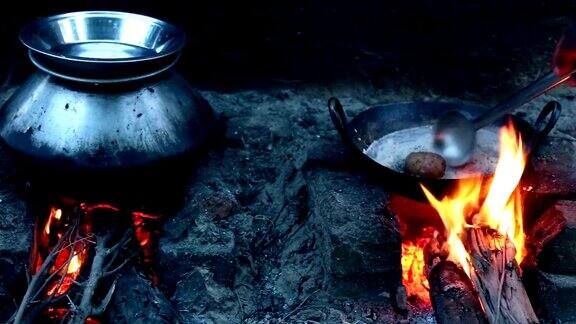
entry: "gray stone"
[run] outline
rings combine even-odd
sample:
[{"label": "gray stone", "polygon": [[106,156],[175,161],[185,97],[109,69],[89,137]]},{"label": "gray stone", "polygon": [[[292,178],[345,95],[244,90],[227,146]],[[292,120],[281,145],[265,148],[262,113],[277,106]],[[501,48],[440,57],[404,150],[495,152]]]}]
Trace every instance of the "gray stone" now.
[{"label": "gray stone", "polygon": [[180,322],[176,312],[169,301],[157,288],[152,286],[151,282],[133,269],[126,269],[118,281],[114,295],[106,311],[105,316],[109,323],[126,323],[135,324],[158,323],[176,323]]},{"label": "gray stone", "polygon": [[[282,313],[292,309],[319,291],[326,287],[325,273],[319,244],[321,233],[317,224],[310,219],[308,192],[306,182],[301,172],[290,163],[284,163],[279,170],[279,175],[273,183],[267,184],[259,197],[260,205],[263,215],[255,219],[261,225],[265,225],[264,230],[259,228],[253,248],[255,268],[254,279],[259,276],[263,279],[255,285],[264,291],[256,299],[259,308]],[[262,223],[260,219],[267,220]]]},{"label": "gray stone", "polygon": [[12,294],[4,287],[5,283],[2,281],[0,281],[0,321],[5,323],[15,311],[15,305]]},{"label": "gray stone", "polygon": [[324,139],[311,143],[307,149],[307,153],[306,165],[310,167],[322,166],[325,167],[329,166],[336,167],[346,167],[347,163],[351,163],[351,151],[342,141],[339,137],[333,137],[335,138]]},{"label": "gray stone", "polygon": [[0,256],[11,255],[17,255],[28,254],[31,246],[33,230],[33,224],[29,216],[26,214],[27,210],[24,201],[11,190],[0,189]]},{"label": "gray stone", "polygon": [[539,301],[544,314],[547,320],[552,323],[572,323],[576,322],[576,276],[552,274],[540,271],[539,274]]},{"label": "gray stone", "polygon": [[195,268],[192,272],[185,274],[177,284],[177,288],[172,298],[172,300],[180,315],[185,323],[240,323],[242,319],[241,314],[239,300],[232,290],[217,283],[212,279],[213,275],[209,270],[202,268]]},{"label": "gray stone", "polygon": [[164,223],[165,234],[160,240],[158,254],[159,265],[161,280],[169,286],[169,290],[173,290],[175,285],[185,273],[191,272],[196,266],[202,266],[214,271],[216,281],[231,283],[235,272],[235,258],[234,254],[235,242],[233,233],[229,230],[224,229],[215,224],[204,215],[195,219],[193,215],[183,212]]},{"label": "gray stone", "polygon": [[553,212],[566,220],[566,225],[562,232],[545,246],[539,256],[538,264],[539,268],[550,273],[576,275],[576,201],[558,200],[546,212]]},{"label": "gray stone", "polygon": [[290,308],[294,307],[304,300],[317,293],[326,285],[325,278],[325,270],[322,260],[322,255],[319,249],[320,240],[319,229],[316,224],[308,223],[299,227],[285,239],[285,245],[279,255],[279,267],[278,271],[273,271],[273,291],[275,295],[281,296],[286,307]]},{"label": "gray stone", "polygon": [[16,191],[16,186],[13,173],[14,167],[6,151],[0,145],[0,248],[0,257],[8,255],[28,255],[32,243],[33,225],[33,220],[27,213],[27,209],[25,201]]},{"label": "gray stone", "polygon": [[312,216],[319,226],[322,236],[323,263],[325,268],[335,281],[340,283],[339,290],[343,293],[357,293],[361,291],[385,287],[389,289],[395,289],[399,283],[400,275],[400,246],[401,242],[396,219],[383,208],[387,200],[387,196],[381,187],[372,183],[364,177],[348,173],[316,170],[310,173],[308,178],[310,197],[310,208]]},{"label": "gray stone", "polygon": [[220,191],[207,196],[203,197],[202,201],[202,205],[204,212],[210,215],[217,220],[222,220],[227,218],[233,214],[238,208],[239,204],[235,196],[231,192],[227,191]]},{"label": "gray stone", "polygon": [[24,200],[16,192],[14,181],[12,177],[13,167],[9,158],[4,150],[0,147],[0,302],[3,306],[0,309],[0,322],[2,322],[14,312],[14,302],[19,299],[24,292],[26,285],[26,271],[33,239],[33,232],[34,226],[32,218],[27,213],[27,208]]},{"label": "gray stone", "polygon": [[576,153],[576,139],[567,136],[563,137],[554,136],[546,139],[542,142],[539,150],[532,158],[532,168],[527,179],[526,186],[533,186],[533,192],[540,194],[556,194],[560,195],[564,194],[576,193]]}]

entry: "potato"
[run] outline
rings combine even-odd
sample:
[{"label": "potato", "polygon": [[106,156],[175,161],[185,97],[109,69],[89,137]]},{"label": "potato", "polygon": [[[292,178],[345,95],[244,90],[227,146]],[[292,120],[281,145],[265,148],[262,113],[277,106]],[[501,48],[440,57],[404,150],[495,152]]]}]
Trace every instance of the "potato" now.
[{"label": "potato", "polygon": [[405,161],[405,169],[409,174],[420,177],[435,179],[441,178],[444,176],[446,168],[446,163],[443,157],[435,153],[429,152],[413,152],[408,155]]}]

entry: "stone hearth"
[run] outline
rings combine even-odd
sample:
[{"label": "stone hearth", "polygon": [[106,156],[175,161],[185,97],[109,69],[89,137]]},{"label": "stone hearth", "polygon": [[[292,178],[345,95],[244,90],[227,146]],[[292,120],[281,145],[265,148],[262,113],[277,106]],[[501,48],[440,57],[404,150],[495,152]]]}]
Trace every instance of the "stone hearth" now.
[{"label": "stone hearth", "polygon": [[[462,98],[449,97],[410,82],[383,89],[362,81],[342,81],[325,85],[298,83],[278,84],[264,88],[236,90],[202,90],[203,94],[226,125],[226,133],[198,162],[186,196],[178,212],[166,216],[158,253],[160,286],[155,288],[133,269],[126,270],[118,283],[118,288],[107,314],[111,319],[142,322],[173,321],[178,318],[186,322],[268,322],[272,321],[385,322],[434,322],[431,312],[405,304],[400,291],[400,237],[397,221],[386,209],[387,197],[382,184],[350,164],[350,153],[340,141],[327,113],[326,102],[330,96],[338,96],[352,117],[373,104],[406,101],[470,101],[488,105],[498,101],[498,95],[486,100],[485,94],[465,93]],[[33,225],[23,197],[13,178],[10,161],[5,152],[0,151],[0,319],[4,319],[13,311],[14,300],[21,298],[11,294],[25,284],[24,268],[27,263]],[[563,114],[550,142],[576,146],[576,90],[562,89],[537,100],[519,114],[531,122],[545,102],[553,99],[563,103]],[[565,280],[553,274],[544,273],[543,285],[552,281],[556,293],[574,295],[574,277]],[[575,192],[559,178],[554,188],[563,194]],[[535,76],[519,75],[517,85]],[[549,161],[551,156],[543,155],[539,159]],[[575,318],[564,310],[560,315]]]}]

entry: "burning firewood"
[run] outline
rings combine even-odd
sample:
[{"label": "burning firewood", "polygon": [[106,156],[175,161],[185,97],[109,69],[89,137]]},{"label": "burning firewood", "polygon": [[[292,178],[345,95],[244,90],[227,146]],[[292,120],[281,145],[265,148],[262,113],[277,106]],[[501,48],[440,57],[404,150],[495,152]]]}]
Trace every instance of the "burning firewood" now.
[{"label": "burning firewood", "polygon": [[425,249],[426,259],[426,265],[429,270],[428,279],[430,286],[430,295],[438,323],[538,323],[538,319],[535,314],[522,283],[518,274],[518,266],[515,259],[516,250],[510,240],[496,231],[489,228],[472,227],[467,229],[462,236],[464,245],[470,253],[470,259],[471,270],[469,275],[459,266],[450,261],[446,260],[446,243],[441,236],[434,237]]},{"label": "burning firewood", "polygon": [[[496,231],[488,228],[467,228],[462,236],[467,250],[471,251],[472,271],[471,276],[474,280],[474,285],[463,269],[452,262],[446,260],[450,251],[442,235],[436,234],[428,243],[424,250],[425,267],[430,289],[430,296],[438,323],[453,323],[453,321],[474,323],[479,320],[475,311],[479,311],[484,321],[488,321],[481,306],[476,287],[481,295],[483,304],[494,305],[485,308],[492,317],[490,322],[508,322],[510,316],[495,313],[507,312],[524,320],[523,322],[537,321],[518,274],[515,258],[516,250],[510,241]],[[536,260],[545,245],[555,238],[566,226],[566,214],[573,210],[565,207],[568,203],[560,201],[548,208],[529,230],[526,236],[526,255],[521,266],[531,268],[536,267]],[[500,304],[500,310],[496,305]]]},{"label": "burning firewood", "polygon": [[132,230],[127,230],[120,240],[116,243],[109,247],[112,242],[113,235],[109,232],[105,234],[96,237],[96,243],[94,249],[94,256],[90,270],[89,276],[82,286],[80,302],[76,305],[71,302],[71,319],[68,323],[77,324],[84,324],[89,316],[99,316],[103,314],[114,293],[116,283],[115,279],[100,303],[95,302],[93,297],[102,280],[110,276],[114,275],[131,260],[130,256],[120,263],[116,262],[122,250],[131,239],[132,234]]},{"label": "burning firewood", "polygon": [[17,323],[28,323],[33,321],[38,314],[49,306],[57,302],[64,297],[63,295],[58,297],[54,294],[49,295],[47,298],[43,298],[47,287],[51,282],[56,282],[58,286],[62,285],[64,276],[54,281],[56,276],[60,274],[62,269],[68,268],[71,260],[70,258],[56,269],[56,271],[50,271],[53,267],[58,257],[62,251],[72,246],[82,239],[78,239],[78,223],[75,223],[67,230],[42,263],[40,268],[32,277],[29,281],[29,284],[24,296],[16,312],[12,317],[9,322]]},{"label": "burning firewood", "polygon": [[[523,219],[522,197],[519,185],[526,161],[521,138],[510,123],[500,130],[500,143],[499,158],[494,175],[484,187],[485,179],[481,178],[458,182],[453,191],[439,200],[426,188],[422,187],[428,200],[438,213],[443,222],[448,250],[446,258],[461,267],[466,276],[458,276],[445,270],[432,268],[431,274],[441,271],[443,276],[430,277],[430,285],[446,289],[453,283],[443,279],[449,277],[456,282],[465,282],[462,278],[471,280],[472,285],[458,284],[460,291],[469,297],[466,306],[471,307],[476,304],[468,287],[473,287],[484,315],[489,323],[539,323],[520,277],[518,263],[524,259],[526,246]],[[437,299],[439,293],[438,289],[431,291],[432,296]],[[435,250],[440,251],[444,250],[442,243]],[[546,240],[547,235],[533,237]],[[436,312],[444,312],[447,310],[435,308]],[[458,312],[457,316],[466,316]],[[445,261],[441,258],[440,264]]]},{"label": "burning firewood", "polygon": [[479,294],[479,297],[485,313],[490,323],[539,323],[518,273],[518,266],[515,259],[516,249],[508,237],[488,228],[469,228],[463,241],[470,253],[472,269],[470,275],[471,279]]},{"label": "burning firewood", "polygon": [[[12,323],[33,323],[40,314],[69,323],[85,323],[88,318],[102,315],[114,293],[117,273],[132,260],[135,253],[125,252],[135,233],[131,227],[117,227],[101,226],[93,218],[94,210],[81,205],[75,208],[65,217],[60,209],[53,209],[45,224],[38,223],[32,260],[33,274],[26,292],[17,311],[11,319]],[[58,238],[54,246],[49,244],[54,237]],[[102,294],[102,298],[95,298],[96,293]],[[42,251],[49,251],[46,256],[42,256]],[[91,261],[88,268],[82,266]]]}]

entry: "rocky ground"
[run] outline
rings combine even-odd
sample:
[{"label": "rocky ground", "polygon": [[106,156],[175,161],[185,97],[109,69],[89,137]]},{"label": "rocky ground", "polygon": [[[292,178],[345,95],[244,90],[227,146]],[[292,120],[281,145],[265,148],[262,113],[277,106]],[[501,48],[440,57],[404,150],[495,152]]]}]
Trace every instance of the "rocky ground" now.
[{"label": "rocky ground", "polygon": [[[377,103],[413,101],[465,101],[489,105],[503,97],[504,89],[489,97],[486,92],[466,93],[456,97],[410,81],[390,82],[384,87],[362,80],[347,80],[323,84],[285,83],[272,86],[227,90],[204,89],[200,92],[210,103],[226,126],[222,141],[201,157],[187,192],[183,208],[173,215],[167,215],[157,257],[161,286],[153,288],[149,281],[132,269],[125,271],[106,316],[117,322],[136,322],[236,323],[303,322],[357,323],[434,322],[432,315],[405,304],[400,286],[400,236],[397,219],[386,210],[387,196],[382,183],[350,162],[351,154],[340,141],[328,115],[326,103],[331,95],[340,98],[350,118]],[[10,161],[2,150],[0,157],[0,320],[11,312],[25,281],[23,271],[28,259],[32,226],[24,200],[17,193],[11,175]],[[576,144],[575,90],[562,89],[536,100],[524,109],[522,115],[532,122],[538,109],[551,99],[560,101],[564,107],[564,113],[553,135],[565,147]],[[524,84],[542,72],[545,68],[521,74],[509,86]],[[567,290],[574,295],[574,278],[556,291]],[[557,275],[543,273],[544,279],[557,282]]]}]

